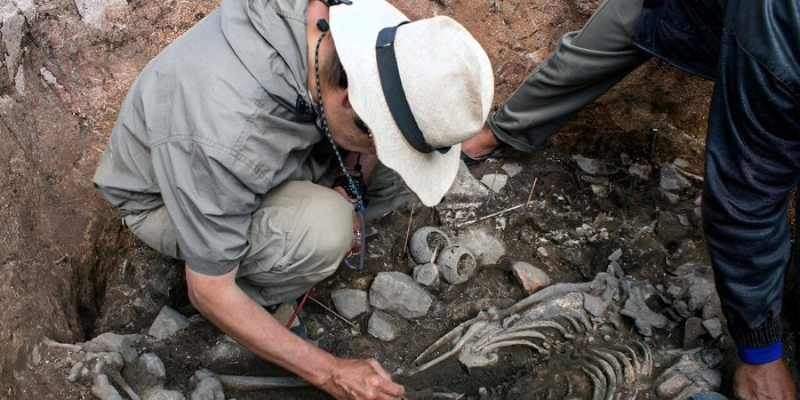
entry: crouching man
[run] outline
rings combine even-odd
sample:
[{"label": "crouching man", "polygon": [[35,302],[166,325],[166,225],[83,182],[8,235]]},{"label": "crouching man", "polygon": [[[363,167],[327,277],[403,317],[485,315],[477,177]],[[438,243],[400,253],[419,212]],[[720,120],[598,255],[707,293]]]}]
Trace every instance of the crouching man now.
[{"label": "crouching man", "polygon": [[142,241],[164,254],[186,261],[187,286],[192,303],[211,322],[257,355],[300,376],[336,398],[400,398],[405,392],[375,360],[340,359],[304,341],[279,324],[263,307],[298,298],[314,284],[333,274],[348,253],[360,251],[358,232],[367,217],[381,216],[415,195],[427,206],[438,203],[455,178],[459,163],[460,143],[480,131],[492,102],[493,76],[486,52],[463,27],[447,16],[410,22],[401,12],[382,0],[323,1],[266,0],[223,0],[221,7],[175,41],[150,62],[129,90],[93,181],[119,210],[123,223]]}]

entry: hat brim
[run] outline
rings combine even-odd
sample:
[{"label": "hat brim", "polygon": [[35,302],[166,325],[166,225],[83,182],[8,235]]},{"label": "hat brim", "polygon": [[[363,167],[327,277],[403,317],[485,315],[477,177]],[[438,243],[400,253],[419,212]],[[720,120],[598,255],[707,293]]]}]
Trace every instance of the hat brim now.
[{"label": "hat brim", "polygon": [[382,163],[399,174],[409,189],[415,193],[423,204],[430,206],[438,204],[454,182],[458,169],[461,144],[455,144],[444,154],[437,151],[426,153],[419,152],[407,142],[394,120],[384,97],[377,65],[375,45],[379,31],[408,20],[406,16],[384,1],[366,0],[354,0],[352,5],[330,7],[330,26],[337,53],[348,76],[348,95],[353,109],[372,131],[378,157]]}]

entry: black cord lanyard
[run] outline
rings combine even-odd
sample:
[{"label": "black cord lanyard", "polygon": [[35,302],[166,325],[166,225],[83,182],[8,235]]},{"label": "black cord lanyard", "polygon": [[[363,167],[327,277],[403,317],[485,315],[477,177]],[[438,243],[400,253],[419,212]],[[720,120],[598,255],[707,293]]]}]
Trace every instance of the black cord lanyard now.
[{"label": "black cord lanyard", "polygon": [[345,261],[345,265],[359,271],[363,270],[366,254],[366,241],[365,230],[366,220],[364,211],[365,207],[364,202],[357,188],[354,180],[345,167],[343,159],[331,134],[325,116],[319,74],[318,55],[320,46],[329,29],[327,21],[321,19],[317,21],[317,26],[322,32],[315,46],[314,59],[314,65],[315,79],[318,103],[316,108],[318,117],[317,122],[318,127],[323,130],[331,145],[343,174],[346,178],[351,192],[356,195],[356,202],[355,209],[359,217],[359,229],[354,232],[360,241],[359,263],[356,267]]}]

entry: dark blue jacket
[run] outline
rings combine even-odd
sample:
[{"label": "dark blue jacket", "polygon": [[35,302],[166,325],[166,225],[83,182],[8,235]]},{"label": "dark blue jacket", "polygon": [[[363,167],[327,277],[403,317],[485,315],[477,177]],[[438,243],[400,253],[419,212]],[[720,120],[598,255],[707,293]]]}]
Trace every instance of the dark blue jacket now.
[{"label": "dark blue jacket", "polygon": [[731,333],[740,347],[758,348],[780,343],[780,314],[784,277],[790,258],[790,239],[787,209],[790,193],[800,180],[800,1],[794,0],[646,0],[634,40],[636,45],[684,70],[713,79],[715,83],[709,117],[703,197],[703,220],[718,291]]}]

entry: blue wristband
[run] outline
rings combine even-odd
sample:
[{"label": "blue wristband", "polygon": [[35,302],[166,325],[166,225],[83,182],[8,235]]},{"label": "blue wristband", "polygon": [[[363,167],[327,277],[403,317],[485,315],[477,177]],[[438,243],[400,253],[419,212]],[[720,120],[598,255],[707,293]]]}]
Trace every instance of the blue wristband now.
[{"label": "blue wristband", "polygon": [[783,356],[782,342],[779,341],[767,346],[754,348],[752,347],[738,347],[738,353],[739,357],[745,364],[758,365],[768,363],[779,359]]}]

